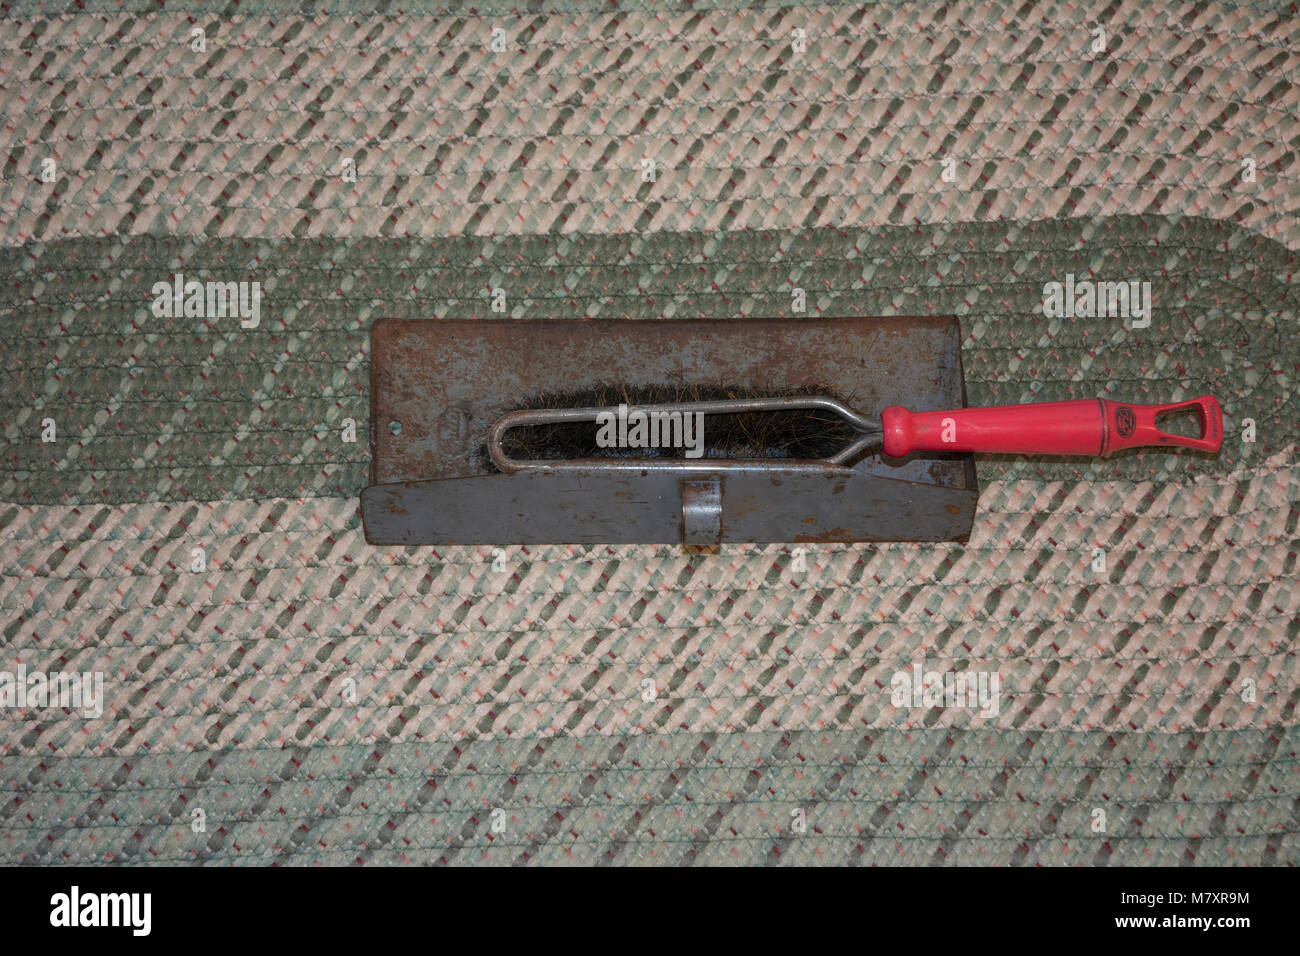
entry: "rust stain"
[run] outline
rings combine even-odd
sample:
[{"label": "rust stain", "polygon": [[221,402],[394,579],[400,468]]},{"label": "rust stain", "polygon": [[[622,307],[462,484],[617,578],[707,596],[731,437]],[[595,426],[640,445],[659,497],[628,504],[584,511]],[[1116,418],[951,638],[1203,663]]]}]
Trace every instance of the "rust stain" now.
[{"label": "rust stain", "polygon": [[840,543],[853,541],[854,537],[851,531],[840,526],[817,534],[799,535],[794,538],[795,543]]}]

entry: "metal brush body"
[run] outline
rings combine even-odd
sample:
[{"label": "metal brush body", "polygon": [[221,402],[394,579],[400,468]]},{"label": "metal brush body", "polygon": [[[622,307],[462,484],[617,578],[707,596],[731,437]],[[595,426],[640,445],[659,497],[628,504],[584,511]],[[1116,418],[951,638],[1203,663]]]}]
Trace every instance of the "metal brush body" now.
[{"label": "metal brush body", "polygon": [[[967,408],[959,321],[954,316],[818,317],[619,319],[380,319],[371,326],[371,481],[360,497],[367,542],[396,545],[687,544],[906,541],[955,542],[968,540],[975,522],[980,483],[971,451],[1093,456],[1145,444],[1215,451],[1223,435],[1217,404],[1209,397],[1171,406],[1143,406],[1098,399],[993,408]],[[619,418],[614,429],[599,417],[622,405],[683,418],[680,433],[648,430]],[[1155,419],[1180,408],[1201,418],[1197,439],[1164,433]]]}]

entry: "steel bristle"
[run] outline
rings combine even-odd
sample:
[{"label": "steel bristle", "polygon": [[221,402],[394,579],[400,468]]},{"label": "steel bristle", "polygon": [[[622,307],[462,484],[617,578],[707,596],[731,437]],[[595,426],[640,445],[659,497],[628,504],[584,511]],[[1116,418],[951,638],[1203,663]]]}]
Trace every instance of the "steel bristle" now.
[{"label": "steel bristle", "polygon": [[[818,409],[785,409],[737,414],[707,414],[704,420],[704,457],[732,459],[823,459],[840,451],[857,436],[852,426],[838,415]],[[615,408],[619,405],[643,406],[729,399],[766,398],[824,395],[840,398],[825,386],[812,385],[780,389],[765,389],[728,385],[675,385],[659,384],[635,387],[624,384],[609,384],[583,390],[537,394],[518,404],[520,409],[567,408]],[[683,459],[683,448],[617,449],[599,447],[596,441],[597,427],[591,422],[523,426],[508,431],[502,440],[502,448],[513,459],[526,460],[596,458]]]}]

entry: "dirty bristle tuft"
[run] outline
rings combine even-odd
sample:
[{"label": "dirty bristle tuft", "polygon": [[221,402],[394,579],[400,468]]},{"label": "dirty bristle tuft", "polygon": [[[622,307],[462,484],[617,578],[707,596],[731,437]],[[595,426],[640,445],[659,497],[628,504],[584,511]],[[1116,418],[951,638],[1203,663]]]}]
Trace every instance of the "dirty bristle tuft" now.
[{"label": "dirty bristle tuft", "polygon": [[[703,432],[705,458],[746,459],[822,459],[839,452],[856,437],[853,428],[837,414],[820,409],[794,409],[733,414],[705,414]],[[731,399],[770,398],[822,395],[840,398],[824,385],[770,390],[736,386],[655,385],[636,387],[604,385],[584,390],[531,396],[519,409],[615,408],[619,405],[642,406]],[[596,443],[597,427],[595,421],[514,428],[503,435],[502,446],[507,455],[518,460],[601,458],[684,459],[683,448],[602,448]]]}]

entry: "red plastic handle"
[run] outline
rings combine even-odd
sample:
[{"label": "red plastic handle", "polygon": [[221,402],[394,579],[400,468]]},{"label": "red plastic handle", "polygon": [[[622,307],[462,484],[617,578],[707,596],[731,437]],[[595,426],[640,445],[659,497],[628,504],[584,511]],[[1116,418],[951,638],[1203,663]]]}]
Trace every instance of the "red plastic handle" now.
[{"label": "red plastic handle", "polygon": [[[1105,455],[1115,450],[1144,446],[1183,447],[1218,452],[1223,436],[1222,413],[1216,399],[1209,395],[1182,402],[1157,405],[1141,405],[1097,399],[919,412],[911,412],[900,406],[887,407],[881,414],[884,454],[900,458],[915,450],[1092,456]],[[1200,411],[1201,436],[1194,438],[1163,432],[1156,423],[1156,416],[1189,408]]]}]

